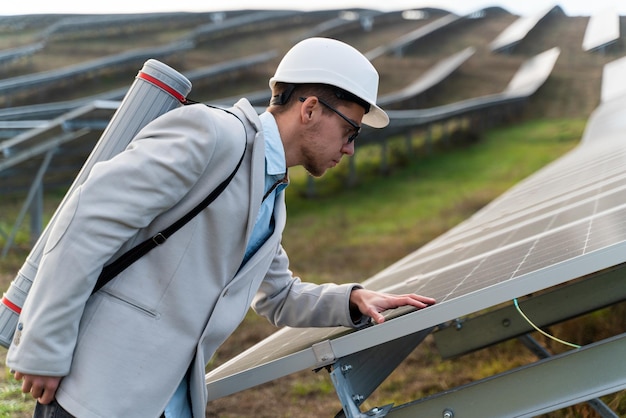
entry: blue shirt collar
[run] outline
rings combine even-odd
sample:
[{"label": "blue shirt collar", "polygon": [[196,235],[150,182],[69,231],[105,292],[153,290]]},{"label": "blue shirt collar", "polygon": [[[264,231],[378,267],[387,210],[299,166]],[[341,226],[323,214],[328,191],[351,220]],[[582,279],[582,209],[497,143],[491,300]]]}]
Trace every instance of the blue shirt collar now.
[{"label": "blue shirt collar", "polygon": [[268,112],[264,112],[259,116],[262,126],[262,132],[264,136],[265,144],[266,174],[270,176],[279,176],[280,178],[284,177],[287,172],[285,152],[276,121],[273,115]]}]

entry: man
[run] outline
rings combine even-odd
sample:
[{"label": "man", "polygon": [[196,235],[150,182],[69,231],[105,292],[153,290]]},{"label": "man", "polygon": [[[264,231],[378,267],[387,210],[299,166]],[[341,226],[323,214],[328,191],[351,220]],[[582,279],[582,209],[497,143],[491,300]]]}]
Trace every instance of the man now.
[{"label": "man", "polygon": [[[378,323],[384,321],[381,311],[409,304],[420,310],[436,301],[417,295],[392,295],[369,291],[356,284],[309,284],[292,275],[280,240],[286,218],[284,195],[288,167],[302,165],[316,177],[354,153],[354,142],[362,123],[381,128],[388,124],[387,114],[376,105],[378,74],[368,60],[354,48],[334,39],[312,38],[298,43],[283,58],[270,82],[273,97],[267,112],[259,116],[244,98],[228,111],[197,104],[170,111],[143,128],[126,150],[110,160],[96,164],[85,182],[69,197],[50,232],[34,284],[23,307],[17,331],[7,357],[7,364],[23,382],[22,390],[38,399],[35,416],[120,417],[204,417],[206,406],[205,365],[222,342],[240,323],[250,306],[276,326],[358,326],[371,318]],[[93,295],[91,291],[102,267],[136,244],[175,222],[232,172],[245,149],[243,163],[226,189],[207,209]]]}]

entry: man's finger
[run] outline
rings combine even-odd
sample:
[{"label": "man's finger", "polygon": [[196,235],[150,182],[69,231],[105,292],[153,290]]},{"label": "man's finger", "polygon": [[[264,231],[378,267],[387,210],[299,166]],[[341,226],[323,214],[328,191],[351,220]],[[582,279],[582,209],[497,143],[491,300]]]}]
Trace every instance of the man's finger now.
[{"label": "man's finger", "polygon": [[48,404],[54,400],[56,391],[48,388],[46,388],[41,396],[37,398],[39,403],[44,404]]},{"label": "man's finger", "polygon": [[42,396],[43,392],[44,392],[43,387],[40,382],[36,381],[31,384],[30,386],[30,390],[29,391],[32,397],[36,399],[37,399]]}]

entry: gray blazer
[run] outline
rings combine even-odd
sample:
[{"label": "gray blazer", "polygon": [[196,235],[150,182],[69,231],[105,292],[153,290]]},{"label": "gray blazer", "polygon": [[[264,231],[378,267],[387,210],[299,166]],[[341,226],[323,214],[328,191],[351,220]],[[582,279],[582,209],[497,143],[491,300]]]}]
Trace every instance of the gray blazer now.
[{"label": "gray blazer", "polygon": [[[264,186],[264,141],[258,116],[247,100],[241,100],[230,110],[238,116],[202,105],[193,105],[170,111],[146,126],[124,151],[110,160],[96,164],[85,182],[69,197],[50,232],[34,284],[23,307],[18,331],[6,357],[8,367],[29,374],[65,376],[56,395],[59,403],[77,417],[159,417],[189,367],[193,416],[204,417],[206,406],[205,365],[223,341],[236,329],[250,306],[276,326],[355,326],[349,315],[349,293],[357,284],[315,285],[301,282],[288,268],[288,258],[280,243],[287,215],[282,193],[274,206],[275,232],[244,266],[240,266],[261,203]],[[194,206],[231,173],[244,150],[244,137],[248,143],[244,162],[226,190],[205,210],[173,235],[168,241],[141,258],[96,294],[90,295],[102,267],[134,245],[170,225]]]}]

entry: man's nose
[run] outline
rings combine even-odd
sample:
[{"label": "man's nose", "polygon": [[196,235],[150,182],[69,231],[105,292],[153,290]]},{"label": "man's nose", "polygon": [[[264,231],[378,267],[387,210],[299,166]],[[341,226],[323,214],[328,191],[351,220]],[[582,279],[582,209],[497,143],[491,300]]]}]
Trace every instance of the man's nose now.
[{"label": "man's nose", "polygon": [[342,148],[342,153],[348,155],[348,156],[352,156],[354,154],[355,148],[355,144],[353,140],[352,142],[344,144],[344,145]]}]

